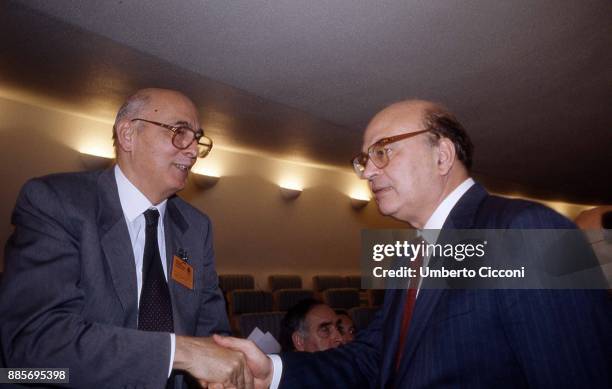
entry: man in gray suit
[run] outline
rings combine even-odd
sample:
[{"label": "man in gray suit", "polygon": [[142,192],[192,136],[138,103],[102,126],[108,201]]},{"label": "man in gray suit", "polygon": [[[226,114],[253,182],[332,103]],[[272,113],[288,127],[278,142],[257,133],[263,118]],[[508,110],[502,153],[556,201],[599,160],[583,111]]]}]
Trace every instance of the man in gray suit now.
[{"label": "man in gray suit", "polygon": [[70,368],[70,386],[82,388],[113,387],[147,388],[182,387],[184,371],[199,380],[242,387],[252,381],[242,354],[216,346],[209,337],[212,333],[229,333],[229,327],[215,269],[210,220],[205,215],[174,195],[185,186],[189,171],[199,157],[206,157],[213,144],[200,128],[197,111],[190,99],[174,90],[144,89],[131,96],[117,113],[113,134],[118,163],[114,168],[96,172],[58,174],[30,180],[21,190],[12,218],[16,229],[6,245],[5,272],[0,289],[0,338],[3,357],[8,367]]}]

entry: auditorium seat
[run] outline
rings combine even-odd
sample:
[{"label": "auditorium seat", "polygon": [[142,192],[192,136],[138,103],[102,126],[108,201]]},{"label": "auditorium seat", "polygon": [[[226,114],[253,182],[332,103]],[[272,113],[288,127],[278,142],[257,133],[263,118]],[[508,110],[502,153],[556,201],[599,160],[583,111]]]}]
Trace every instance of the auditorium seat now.
[{"label": "auditorium seat", "polygon": [[361,283],[361,275],[349,275],[345,277],[346,279],[346,287],[358,289],[362,290]]},{"label": "auditorium seat", "polygon": [[239,324],[239,319],[242,314],[269,312],[273,311],[273,298],[271,292],[259,290],[246,290],[239,289],[230,291],[228,301],[230,323],[234,334],[240,333]]},{"label": "auditorium seat", "polygon": [[331,275],[317,275],[313,277],[313,288],[315,292],[322,292],[328,289],[333,288],[347,288],[347,282],[345,278],[341,276]]},{"label": "auditorium seat", "polygon": [[282,289],[274,291],[274,297],[275,307],[277,311],[286,311],[300,301],[306,299],[310,298],[314,298],[314,293],[312,290],[300,289]]},{"label": "auditorium seat", "polygon": [[359,331],[366,328],[374,317],[378,308],[372,307],[355,307],[348,310],[350,316],[357,331]]},{"label": "auditorium seat", "polygon": [[284,316],[285,312],[265,312],[261,313],[248,313],[240,315],[238,322],[239,336],[247,338],[256,326],[264,333],[268,331],[273,335],[276,340],[280,342],[280,337],[281,321]]},{"label": "auditorium seat", "polygon": [[360,298],[358,289],[350,288],[333,288],[323,291],[323,301],[327,304],[334,309],[343,309],[347,310],[351,308],[360,306]]},{"label": "auditorium seat", "polygon": [[245,313],[268,312],[273,311],[273,298],[271,292],[259,290],[245,290],[239,289],[230,292],[229,297],[230,314],[237,315]]},{"label": "auditorium seat", "polygon": [[226,274],[222,275],[219,275],[219,286],[223,293],[227,295],[234,290],[239,289],[254,289],[254,276],[247,274]]},{"label": "auditorium seat", "polygon": [[273,292],[280,289],[302,289],[302,278],[298,275],[269,275],[268,279],[270,290]]}]

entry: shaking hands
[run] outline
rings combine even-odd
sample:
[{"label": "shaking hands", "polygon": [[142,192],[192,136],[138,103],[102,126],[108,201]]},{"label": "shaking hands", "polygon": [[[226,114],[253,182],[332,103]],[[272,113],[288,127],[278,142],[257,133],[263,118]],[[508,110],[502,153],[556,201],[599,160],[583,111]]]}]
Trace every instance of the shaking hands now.
[{"label": "shaking hands", "polygon": [[200,338],[180,336],[176,336],[176,348],[173,368],[186,371],[199,381],[203,387],[213,388],[264,389],[269,388],[272,378],[273,370],[272,361],[250,340],[215,335],[211,338]]}]

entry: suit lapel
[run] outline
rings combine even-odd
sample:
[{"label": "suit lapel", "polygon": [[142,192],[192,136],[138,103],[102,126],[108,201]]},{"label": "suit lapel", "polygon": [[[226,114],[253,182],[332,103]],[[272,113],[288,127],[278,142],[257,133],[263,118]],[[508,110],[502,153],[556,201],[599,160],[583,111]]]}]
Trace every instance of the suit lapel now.
[{"label": "suit lapel", "polygon": [[101,173],[98,182],[98,198],[99,202],[98,223],[102,249],[111,274],[115,290],[123,308],[127,322],[127,326],[135,328],[137,321],[137,286],[134,256],[125,219],[122,212],[113,167]]},{"label": "suit lapel", "polygon": [[[410,360],[414,355],[418,345],[423,336],[433,312],[440,300],[446,293],[446,289],[421,289],[419,293],[412,317],[412,319],[407,337],[404,353],[398,371],[400,372],[395,381],[397,383],[401,383],[408,371],[410,364]],[[451,211],[445,222],[437,242],[443,242],[445,238],[443,230],[456,229],[468,229],[473,228],[478,212],[479,207],[488,194],[484,188],[478,184],[474,184],[460,199]]]},{"label": "suit lapel", "polygon": [[[166,212],[164,220],[164,229],[166,245],[166,255],[168,274],[168,282],[171,298],[173,310],[174,331],[178,334],[193,334],[193,326],[188,326],[186,321],[187,317],[191,316],[190,311],[197,307],[197,293],[195,293],[196,285],[198,281],[198,267],[194,262],[193,256],[194,252],[189,249],[191,243],[187,238],[188,224],[176,206],[175,202],[177,198],[173,197],[168,200]],[[173,257],[180,249],[186,250],[188,257],[188,263],[193,267],[194,273],[194,290],[191,290],[179,283],[174,281],[172,277]]]}]

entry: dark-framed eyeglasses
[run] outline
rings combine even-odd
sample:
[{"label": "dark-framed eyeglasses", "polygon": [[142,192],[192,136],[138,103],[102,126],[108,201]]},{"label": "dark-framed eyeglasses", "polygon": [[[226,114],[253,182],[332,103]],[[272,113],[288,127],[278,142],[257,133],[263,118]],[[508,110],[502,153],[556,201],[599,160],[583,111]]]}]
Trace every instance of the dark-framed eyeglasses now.
[{"label": "dark-framed eyeglasses", "polygon": [[388,145],[395,142],[416,136],[417,135],[430,131],[429,129],[419,131],[401,134],[381,139],[373,144],[368,148],[367,153],[361,152],[352,159],[352,164],[355,172],[359,178],[364,178],[364,173],[368,160],[371,160],[374,165],[378,168],[381,169],[387,166],[389,162]]},{"label": "dark-framed eyeglasses", "polygon": [[204,135],[204,134],[202,129],[194,130],[188,126],[176,125],[170,125],[158,122],[140,118],[135,118],[130,121],[141,121],[162,127],[172,132],[172,142],[173,146],[181,150],[187,149],[195,141],[197,142],[198,150],[198,157],[203,158],[207,156],[211,150],[213,145],[212,139]]}]

